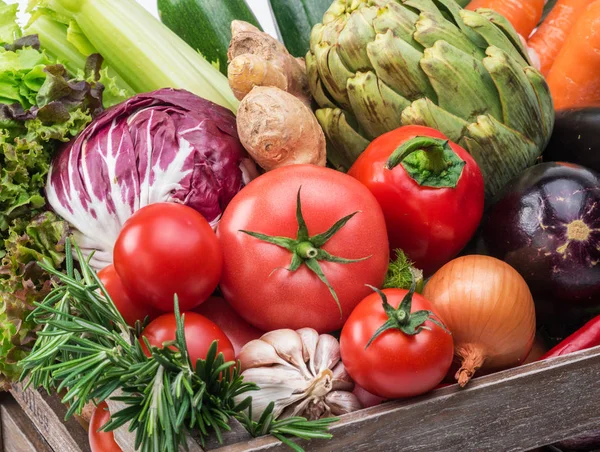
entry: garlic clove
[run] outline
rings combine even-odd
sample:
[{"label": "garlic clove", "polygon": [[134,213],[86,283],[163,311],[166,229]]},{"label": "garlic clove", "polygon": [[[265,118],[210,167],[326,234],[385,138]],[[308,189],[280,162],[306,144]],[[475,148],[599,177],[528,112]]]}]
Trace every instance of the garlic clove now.
[{"label": "garlic clove", "polygon": [[238,355],[237,359],[241,362],[242,370],[253,368],[278,364],[292,367],[292,365],[280,357],[274,347],[268,343],[261,340],[260,338],[249,342],[244,346]]},{"label": "garlic clove", "polygon": [[315,370],[317,375],[326,369],[332,369],[340,360],[340,348],[339,343],[332,335],[324,334],[320,335],[315,354],[314,363]]},{"label": "garlic clove", "polygon": [[[274,415],[277,417],[286,407],[306,397],[306,391],[310,383],[294,368],[278,365],[270,367],[251,368],[243,372],[244,381],[256,383],[261,390],[252,392],[252,396],[253,418],[258,419],[271,401],[275,403]],[[241,402],[249,394],[244,394],[235,399],[237,403]]]},{"label": "garlic clove", "polygon": [[358,399],[353,393],[345,391],[332,391],[325,396],[325,403],[330,410],[332,415],[336,416],[345,414],[362,409],[362,405]]},{"label": "garlic clove", "polygon": [[319,333],[315,330],[311,328],[303,328],[296,331],[300,336],[302,340],[303,346],[303,353],[304,361],[308,363],[308,367],[313,376],[318,376],[314,366],[314,358],[316,351],[317,346],[319,339]]},{"label": "garlic clove", "polygon": [[340,391],[353,391],[355,385],[352,379],[348,373],[342,361],[340,361],[334,368],[332,372],[333,376],[332,389]]},{"label": "garlic clove", "polygon": [[296,331],[289,329],[281,329],[266,333],[259,339],[271,345],[280,357],[298,368],[302,375],[309,379],[312,377],[308,370],[304,361],[303,352],[303,345],[301,336]]}]

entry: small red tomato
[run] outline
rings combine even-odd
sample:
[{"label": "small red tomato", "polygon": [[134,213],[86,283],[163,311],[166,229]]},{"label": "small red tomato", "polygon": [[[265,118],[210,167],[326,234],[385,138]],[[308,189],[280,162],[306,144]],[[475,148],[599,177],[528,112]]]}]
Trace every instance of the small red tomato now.
[{"label": "small red tomato", "polygon": [[103,402],[97,406],[92,415],[89,427],[88,435],[90,446],[92,452],[122,452],[122,450],[115,441],[113,432],[105,432],[100,430],[110,419],[110,414],[106,402]]},{"label": "small red tomato", "polygon": [[349,374],[356,383],[372,394],[387,399],[410,397],[425,393],[435,388],[444,378],[453,360],[454,350],[452,336],[444,327],[441,319],[436,315],[432,304],[422,296],[403,289],[387,289],[367,296],[354,310],[342,330],[340,342],[342,360]]},{"label": "small red tomato", "polygon": [[426,275],[430,275],[453,258],[466,246],[478,227],[483,214],[484,200],[484,180],[478,165],[466,150],[451,142],[440,131],[420,126],[406,126],[385,134],[374,140],[360,156],[348,173],[364,184],[373,194],[380,204],[385,217],[391,250],[401,249]]},{"label": "small red tomato", "polygon": [[[220,328],[214,323],[202,315],[192,312],[186,312],[184,320],[184,331],[190,359],[194,367],[198,359],[205,359],[208,351],[214,340],[218,341],[217,349],[219,353],[223,353],[226,362],[230,361],[234,361],[235,357],[233,346],[230,340]],[[175,340],[176,336],[176,318],[174,314],[164,314],[149,323],[143,332],[143,336],[146,337],[151,345],[157,347],[162,347],[164,342]],[[140,339],[144,352],[149,356],[149,352],[145,346],[144,342]]]},{"label": "small red tomato", "polygon": [[137,320],[143,321],[147,315],[151,319],[157,316],[156,310],[148,304],[144,305],[138,301],[131,298],[127,293],[120,279],[115,270],[114,265],[111,264],[98,272],[98,276],[118,310],[129,325],[133,326]]},{"label": "small red tomato", "polygon": [[354,388],[353,393],[359,400],[364,408],[368,408],[374,406],[380,405],[386,401],[386,399],[375,395],[367,391],[356,383]]},{"label": "small red tomato", "polygon": [[206,300],[216,288],[222,273],[222,253],[217,237],[209,224],[200,213],[189,207],[173,203],[157,203],[142,208],[127,220],[115,244],[114,253],[114,264],[117,272],[129,294],[136,299],[143,299],[162,312],[172,312],[174,305],[174,295],[177,294],[181,311],[190,310]]},{"label": "small red tomato", "polygon": [[193,311],[204,316],[215,323],[225,333],[232,343],[236,356],[244,345],[252,340],[260,338],[264,333],[248,323],[221,297],[211,297]]}]

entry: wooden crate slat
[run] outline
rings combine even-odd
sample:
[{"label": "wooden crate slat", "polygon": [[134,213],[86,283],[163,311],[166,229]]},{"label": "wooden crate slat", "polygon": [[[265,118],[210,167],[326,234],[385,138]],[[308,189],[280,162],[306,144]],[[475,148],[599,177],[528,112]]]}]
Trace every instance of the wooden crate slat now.
[{"label": "wooden crate slat", "polygon": [[9,394],[2,394],[0,397],[0,426],[2,433],[0,444],[0,451],[9,452],[52,452],[52,450],[39,433],[31,421],[18,404]]},{"label": "wooden crate slat", "polygon": [[[382,450],[391,451],[464,451],[468,450],[487,451],[525,451],[571,437],[600,425],[600,347],[570,355],[513,369],[476,379],[464,390],[454,386],[441,389],[429,395],[408,401],[397,401],[346,415],[331,428],[334,440],[326,441],[297,442],[311,451],[341,450],[345,452]],[[262,451],[288,451],[288,448],[272,437],[265,437],[217,450],[221,452]]]},{"label": "wooden crate slat", "polygon": [[67,410],[58,397],[48,395],[39,391],[31,389],[24,391],[22,384],[14,384],[10,392],[21,407],[55,452],[91,452],[87,432],[73,417],[65,422],[64,418]]}]

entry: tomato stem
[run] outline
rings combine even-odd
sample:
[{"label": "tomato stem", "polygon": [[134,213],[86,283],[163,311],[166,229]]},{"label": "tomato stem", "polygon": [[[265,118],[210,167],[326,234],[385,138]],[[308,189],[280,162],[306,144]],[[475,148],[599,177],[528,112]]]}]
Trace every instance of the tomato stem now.
[{"label": "tomato stem", "polygon": [[432,329],[424,324],[428,321],[441,328],[449,334],[450,333],[442,322],[436,316],[432,311],[423,310],[414,312],[411,312],[412,304],[412,298],[416,289],[416,281],[413,277],[411,287],[397,309],[390,305],[384,292],[375,287],[369,285],[374,291],[378,293],[382,300],[382,305],[384,310],[388,317],[388,319],[373,335],[365,347],[366,350],[380,335],[389,330],[398,330],[410,336],[414,336],[420,333],[424,330],[430,330]]},{"label": "tomato stem", "polygon": [[296,252],[301,258],[306,259],[310,259],[318,257],[318,249],[314,247],[312,243],[307,241],[308,242],[301,242],[296,248]]}]

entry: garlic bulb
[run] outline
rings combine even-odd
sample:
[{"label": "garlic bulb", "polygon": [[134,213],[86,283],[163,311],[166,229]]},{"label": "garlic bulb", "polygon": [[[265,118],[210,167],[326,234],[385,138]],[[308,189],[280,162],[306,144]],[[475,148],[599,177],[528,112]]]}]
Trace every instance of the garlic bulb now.
[{"label": "garlic bulb", "polygon": [[[305,328],[299,330],[283,329],[268,332],[259,339],[247,343],[239,353],[238,358],[241,362],[244,380],[254,382],[260,389],[251,393],[253,418],[258,419],[271,401],[275,404],[273,413],[276,419],[298,416],[314,419],[344,414],[363,408],[353,392],[354,384],[341,361],[339,342],[332,336],[327,334],[319,335],[315,329]],[[240,395],[240,401],[249,394]]]}]

